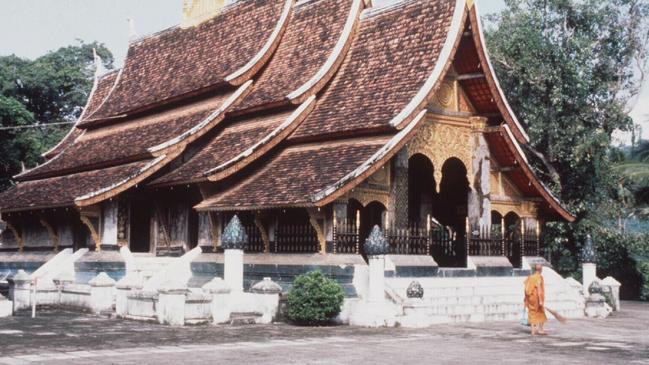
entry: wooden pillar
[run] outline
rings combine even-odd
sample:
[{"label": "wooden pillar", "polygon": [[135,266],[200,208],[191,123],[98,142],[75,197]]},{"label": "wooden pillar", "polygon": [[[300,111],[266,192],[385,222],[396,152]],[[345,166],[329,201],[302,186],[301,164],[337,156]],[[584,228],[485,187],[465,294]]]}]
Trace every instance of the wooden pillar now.
[{"label": "wooden pillar", "polygon": [[12,232],[15,238],[18,245],[19,251],[20,253],[24,252],[24,247],[25,245],[24,238],[21,233],[17,228],[16,226],[9,222],[7,222],[7,228],[9,228]]},{"label": "wooden pillar", "polygon": [[399,229],[408,227],[408,151],[407,147],[403,147],[396,155],[393,159],[393,174],[390,189],[390,197],[388,210],[390,214],[393,227]]},{"label": "wooden pillar", "polygon": [[52,242],[54,252],[58,252],[60,241],[59,235],[58,234],[55,228],[44,218],[40,218],[40,222],[43,227],[47,230],[49,235]]},{"label": "wooden pillar", "polygon": [[505,221],[504,216],[501,216],[501,230],[502,250],[502,254],[503,256],[507,256],[506,245],[506,232]]},{"label": "wooden pillar", "polygon": [[356,213],[356,242],[355,253],[358,254],[360,253],[360,243],[361,239],[360,234],[360,211],[359,209]]},{"label": "wooden pillar", "polygon": [[537,218],[536,223],[536,254],[537,256],[541,256],[540,243],[540,223]]},{"label": "wooden pillar", "polygon": [[97,228],[95,227],[94,226],[89,216],[82,214],[81,213],[80,218],[81,222],[89,229],[91,236],[92,239],[95,245],[95,251],[100,253],[101,249],[101,239],[98,232]]},{"label": "wooden pillar", "polygon": [[261,236],[264,246],[264,253],[270,253],[270,242],[269,238],[268,231],[263,223],[259,214],[255,214],[254,219],[254,223],[257,228],[260,232]]}]

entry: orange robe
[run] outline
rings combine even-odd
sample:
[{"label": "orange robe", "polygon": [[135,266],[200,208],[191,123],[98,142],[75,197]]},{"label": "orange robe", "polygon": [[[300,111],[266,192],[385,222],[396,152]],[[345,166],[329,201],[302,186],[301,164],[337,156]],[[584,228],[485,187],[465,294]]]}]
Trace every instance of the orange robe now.
[{"label": "orange robe", "polygon": [[540,273],[535,273],[527,278],[525,282],[525,303],[528,310],[528,320],[530,324],[540,324],[545,323],[547,319],[544,308],[540,303],[545,302],[545,291],[543,278]]}]

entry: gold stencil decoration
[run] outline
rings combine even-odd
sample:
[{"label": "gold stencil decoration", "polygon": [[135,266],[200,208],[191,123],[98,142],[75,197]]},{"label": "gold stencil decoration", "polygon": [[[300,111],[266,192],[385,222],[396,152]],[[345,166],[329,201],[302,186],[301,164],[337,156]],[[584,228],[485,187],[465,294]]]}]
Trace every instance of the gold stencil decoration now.
[{"label": "gold stencil decoration", "polygon": [[466,127],[437,121],[432,119],[428,119],[425,125],[420,129],[415,137],[408,145],[408,151],[410,156],[419,153],[429,158],[433,164],[435,179],[438,184],[441,181],[443,164],[450,158],[458,158],[465,166],[470,177],[471,174],[472,162],[473,140],[471,137],[471,129]]},{"label": "gold stencil decoration", "polygon": [[436,96],[438,101],[439,105],[445,108],[445,109],[449,109],[453,108],[454,104],[454,100],[455,94],[453,84],[450,82],[443,82]]},{"label": "gold stencil decoration", "polygon": [[228,0],[183,0],[183,14],[182,27],[189,27],[197,25],[217,15],[223,7],[227,4]]}]

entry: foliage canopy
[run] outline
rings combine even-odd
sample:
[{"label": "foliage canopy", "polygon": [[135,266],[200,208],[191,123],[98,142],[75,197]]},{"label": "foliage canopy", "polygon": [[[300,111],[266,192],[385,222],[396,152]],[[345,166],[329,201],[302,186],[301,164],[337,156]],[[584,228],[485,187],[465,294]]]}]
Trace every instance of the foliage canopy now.
[{"label": "foliage canopy", "polygon": [[[41,154],[56,144],[70,130],[70,125],[58,126],[47,126],[47,124],[74,121],[79,117],[91,91],[95,69],[93,47],[103,60],[105,68],[113,68],[113,56],[104,45],[95,43],[86,44],[81,42],[77,45],[64,47],[33,60],[24,59],[14,55],[0,57],[0,192],[11,185],[11,177],[20,172],[23,163],[28,167],[32,167],[42,161]],[[42,124],[43,128],[5,129],[25,125]]]}]

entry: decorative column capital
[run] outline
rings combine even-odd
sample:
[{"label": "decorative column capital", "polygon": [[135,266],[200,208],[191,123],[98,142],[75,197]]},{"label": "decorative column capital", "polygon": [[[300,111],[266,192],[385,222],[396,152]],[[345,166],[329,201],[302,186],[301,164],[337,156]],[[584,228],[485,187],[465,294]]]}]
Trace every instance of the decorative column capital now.
[{"label": "decorative column capital", "polygon": [[477,116],[473,116],[469,118],[469,119],[473,132],[478,133],[482,133],[485,131],[487,124],[487,120],[489,120],[485,117]]},{"label": "decorative column capital", "polygon": [[380,256],[385,255],[389,253],[389,243],[379,226],[375,225],[371,233],[364,243],[364,248],[366,256]]},{"label": "decorative column capital", "polygon": [[233,217],[225,228],[222,234],[221,241],[221,245],[224,250],[233,249],[244,250],[248,242],[248,237],[243,226],[240,221],[237,215],[234,215]]}]

